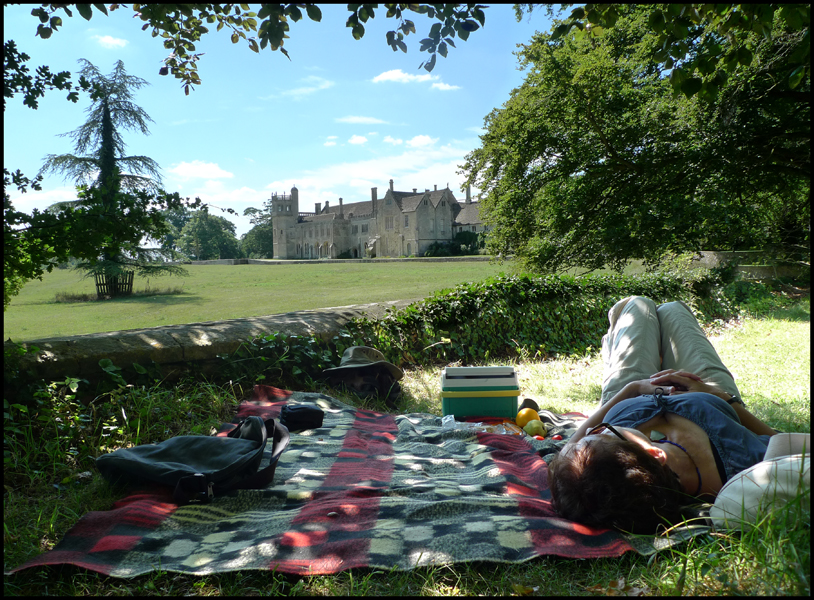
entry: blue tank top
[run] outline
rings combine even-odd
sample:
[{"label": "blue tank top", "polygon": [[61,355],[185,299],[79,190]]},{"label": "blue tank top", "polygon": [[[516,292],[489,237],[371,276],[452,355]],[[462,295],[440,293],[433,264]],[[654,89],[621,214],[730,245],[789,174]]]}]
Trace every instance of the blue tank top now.
[{"label": "blue tank top", "polygon": [[725,473],[721,473],[721,478],[724,483],[740,472],[762,461],[771,436],[755,434],[742,425],[735,410],[725,401],[711,394],[697,392],[659,397],[648,395],[627,399],[618,403],[608,411],[605,421],[613,425],[635,428],[658,415],[669,413],[676,414],[691,421],[700,427],[709,437],[716,460],[722,463]]}]

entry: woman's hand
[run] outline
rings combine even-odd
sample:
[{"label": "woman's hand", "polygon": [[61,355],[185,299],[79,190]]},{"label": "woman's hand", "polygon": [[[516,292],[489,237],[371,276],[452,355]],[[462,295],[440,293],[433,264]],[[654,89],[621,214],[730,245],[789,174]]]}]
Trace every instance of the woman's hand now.
[{"label": "woman's hand", "polygon": [[697,375],[688,372],[669,369],[655,374],[650,378],[649,383],[654,387],[662,387],[667,394],[674,395],[693,392],[701,392],[711,394],[726,400],[731,396],[714,386],[706,383]]}]

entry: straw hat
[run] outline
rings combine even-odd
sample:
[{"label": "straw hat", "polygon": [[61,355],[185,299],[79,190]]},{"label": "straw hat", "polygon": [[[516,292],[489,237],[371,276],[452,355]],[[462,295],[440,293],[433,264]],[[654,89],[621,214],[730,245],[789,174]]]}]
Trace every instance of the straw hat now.
[{"label": "straw hat", "polygon": [[361,368],[371,366],[380,365],[386,368],[391,374],[396,381],[403,377],[403,371],[396,366],[386,361],[384,355],[379,351],[373,348],[364,346],[354,346],[346,349],[340,361],[340,366],[335,368],[325,369],[323,373],[332,373],[346,369]]}]

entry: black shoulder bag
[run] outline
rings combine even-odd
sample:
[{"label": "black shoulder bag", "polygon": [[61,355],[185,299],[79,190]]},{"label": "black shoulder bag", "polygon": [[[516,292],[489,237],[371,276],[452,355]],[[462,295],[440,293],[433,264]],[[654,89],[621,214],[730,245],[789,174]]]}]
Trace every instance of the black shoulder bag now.
[{"label": "black shoulder bag", "polygon": [[[96,459],[97,467],[104,478],[111,482],[140,483],[148,481],[174,487],[174,500],[180,504],[185,504],[193,500],[207,502],[215,496],[237,489],[257,489],[265,487],[272,481],[280,455],[289,443],[289,431],[285,426],[273,419],[264,420],[257,416],[250,416],[238,424],[226,437],[206,436],[178,436],[157,444],[148,444],[117,450]],[[268,439],[272,439],[272,451],[269,466],[259,470]]]}]

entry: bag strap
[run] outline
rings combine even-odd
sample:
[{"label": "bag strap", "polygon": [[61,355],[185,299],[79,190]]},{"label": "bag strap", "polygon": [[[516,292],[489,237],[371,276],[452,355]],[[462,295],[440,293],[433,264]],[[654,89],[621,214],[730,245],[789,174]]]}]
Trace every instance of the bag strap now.
[{"label": "bag strap", "polygon": [[272,440],[272,452],[269,464],[264,468],[252,474],[233,485],[222,491],[228,491],[236,489],[262,489],[272,482],[280,456],[289,443],[290,439],[289,429],[274,419],[269,419],[265,421],[268,438]]},{"label": "bag strap", "polygon": [[[290,441],[290,437],[288,429],[274,419],[268,419],[264,422],[265,430],[261,440],[257,440],[260,445],[257,451],[262,454],[269,438],[273,440],[271,461],[267,467],[231,484],[219,484],[215,491],[215,483],[204,474],[200,473],[180,478],[176,485],[173,495],[174,500],[179,504],[186,504],[192,501],[208,502],[213,499],[216,493],[220,494],[237,489],[259,489],[267,486],[273,479],[277,464],[280,456]],[[232,438],[240,437],[240,433],[246,420],[242,420],[227,436]]]}]

